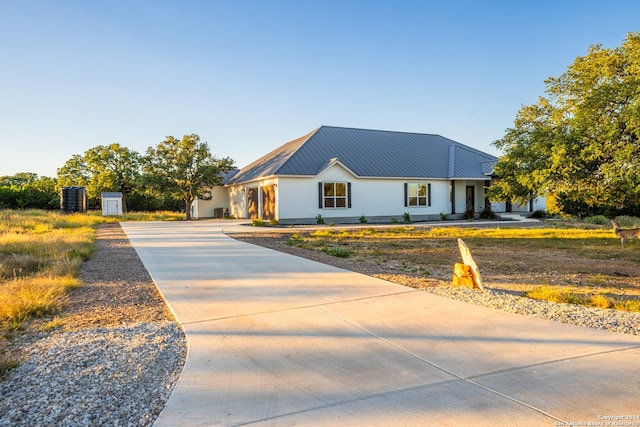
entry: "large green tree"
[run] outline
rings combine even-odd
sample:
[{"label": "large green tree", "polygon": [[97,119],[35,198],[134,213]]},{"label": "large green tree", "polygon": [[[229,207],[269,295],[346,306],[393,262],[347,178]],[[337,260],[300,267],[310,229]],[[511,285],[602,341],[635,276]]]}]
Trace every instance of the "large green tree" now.
[{"label": "large green tree", "polygon": [[68,186],[73,185],[86,187],[88,198],[98,200],[102,192],[123,192],[123,212],[127,210],[126,202],[133,192],[140,176],[141,160],[142,158],[140,154],[117,143],[107,145],[99,145],[88,150],[82,155],[73,155],[62,168],[58,169],[58,181],[60,186]]},{"label": "large green tree", "polygon": [[229,158],[216,159],[211,153],[206,142],[201,142],[199,136],[195,134],[189,134],[179,140],[172,136],[169,136],[155,147],[148,147],[144,161],[144,177],[149,186],[161,194],[170,194],[174,199],[183,201],[187,220],[191,219],[191,205],[196,197],[206,198],[208,188],[220,183],[222,173],[233,169],[234,161]]},{"label": "large green tree", "polygon": [[521,202],[540,194],[556,194],[575,202],[584,203],[589,206],[610,206],[620,209],[631,209],[640,204],[640,33],[630,33],[619,47],[611,49],[599,45],[591,46],[585,56],[578,57],[560,77],[546,79],[546,97],[540,97],[536,104],[522,107],[517,114],[513,128],[507,129],[505,136],[493,144],[505,153],[499,158],[495,171],[500,178],[490,190],[490,197],[495,200],[510,199]]}]

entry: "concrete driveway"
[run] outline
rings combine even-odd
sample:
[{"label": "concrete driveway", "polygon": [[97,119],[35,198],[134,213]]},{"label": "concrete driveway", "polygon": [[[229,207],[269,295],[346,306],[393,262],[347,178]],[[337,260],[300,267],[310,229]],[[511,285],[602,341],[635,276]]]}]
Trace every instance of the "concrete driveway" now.
[{"label": "concrete driveway", "polygon": [[156,426],[263,425],[433,425],[454,426],[467,425],[552,426],[613,421],[612,417],[631,417],[617,420],[640,425],[640,393],[640,338],[510,314],[459,302],[348,271],[233,240],[222,232],[237,223],[225,221],[126,223],[121,224],[187,334],[189,352],[184,371]]}]

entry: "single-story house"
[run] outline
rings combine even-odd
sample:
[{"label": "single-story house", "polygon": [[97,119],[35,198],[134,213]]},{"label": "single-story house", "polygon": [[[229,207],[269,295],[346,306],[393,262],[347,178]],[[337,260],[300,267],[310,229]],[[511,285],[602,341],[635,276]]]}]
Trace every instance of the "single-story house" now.
[{"label": "single-story house", "polygon": [[[228,174],[220,187],[212,189],[208,211],[217,209],[238,218],[277,220],[282,224],[311,224],[320,216],[327,222],[354,223],[364,216],[368,222],[389,222],[394,218],[401,222],[404,214],[408,213],[412,221],[440,219],[442,215],[452,218],[461,217],[467,212],[479,213],[490,206],[494,212],[506,211],[525,212],[544,208],[544,202],[536,200],[533,205],[515,206],[494,203],[490,205],[485,196],[486,187],[490,186],[496,157],[439,135],[322,126],[299,138],[292,140],[241,169]],[[194,217],[215,216],[201,214],[204,201],[198,200],[192,211],[198,213]]]}]

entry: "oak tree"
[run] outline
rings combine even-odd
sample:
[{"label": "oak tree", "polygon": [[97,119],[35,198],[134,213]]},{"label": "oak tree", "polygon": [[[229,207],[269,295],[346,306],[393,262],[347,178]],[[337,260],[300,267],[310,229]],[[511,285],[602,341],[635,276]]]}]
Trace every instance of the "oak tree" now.
[{"label": "oak tree", "polygon": [[229,158],[217,159],[212,155],[206,142],[201,142],[199,135],[191,134],[179,139],[169,136],[155,147],[148,147],[144,161],[144,178],[149,186],[162,194],[170,194],[174,199],[183,200],[187,220],[191,219],[191,206],[196,197],[201,198],[207,198],[208,188],[219,184],[222,178],[222,174],[234,168],[234,161]]},{"label": "oak tree", "polygon": [[102,192],[121,192],[123,196],[123,212],[127,211],[126,201],[135,189],[140,176],[141,158],[140,154],[117,143],[106,145],[99,145],[88,150],[82,156],[75,155],[67,161],[63,167],[58,169],[58,181],[60,186],[86,186],[88,198],[98,200]]},{"label": "oak tree", "polygon": [[612,206],[619,209],[629,209],[640,204],[640,33],[629,33],[621,46],[611,49],[599,45],[591,46],[585,56],[578,57],[561,76],[548,78],[545,82],[547,96],[539,98],[536,104],[522,107],[517,115],[512,128],[507,129],[505,136],[493,144],[505,153],[498,160],[495,171],[499,178],[490,191],[490,197],[495,200],[509,199],[523,201],[539,194],[554,194],[592,206]]}]

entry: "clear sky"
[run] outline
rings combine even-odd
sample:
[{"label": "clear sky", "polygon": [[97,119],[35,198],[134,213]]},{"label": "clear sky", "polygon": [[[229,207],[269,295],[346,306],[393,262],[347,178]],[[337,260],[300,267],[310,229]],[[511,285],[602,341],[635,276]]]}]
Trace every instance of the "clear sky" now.
[{"label": "clear sky", "polygon": [[628,32],[640,31],[640,0],[508,0],[504,1],[248,0],[151,0],[0,0],[0,176],[27,171],[50,177],[74,154],[82,154],[89,148],[116,142],[141,153],[170,135],[178,137],[192,133],[200,135],[217,157],[232,157],[241,167],[283,144],[323,125],[439,134],[495,155],[501,154],[490,144],[503,136],[521,106],[533,103],[544,93],[544,79],[559,75],[592,44],[618,47]]}]

